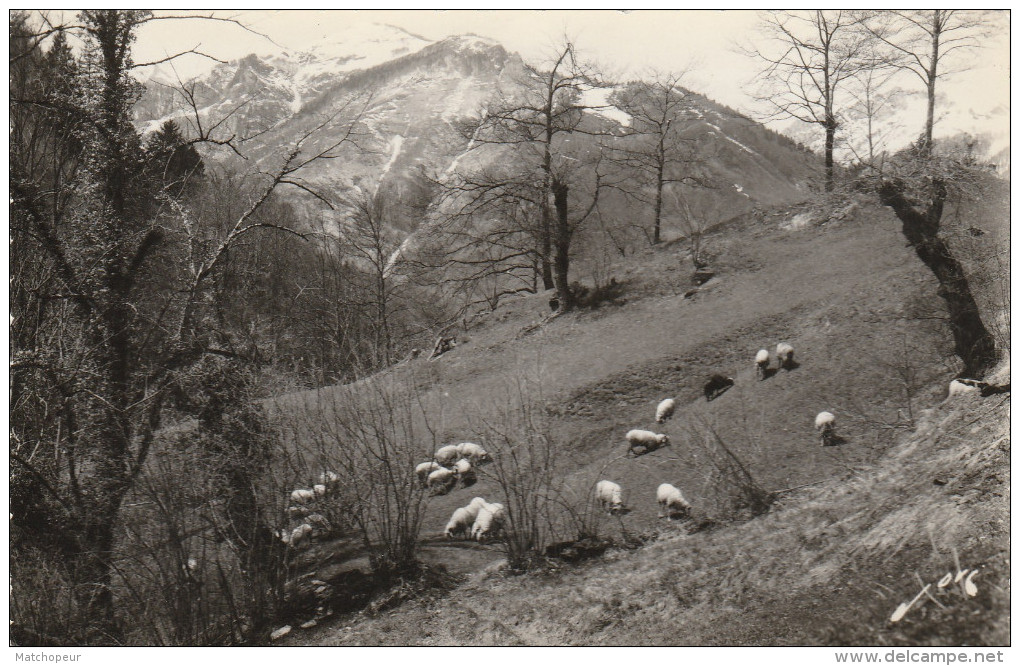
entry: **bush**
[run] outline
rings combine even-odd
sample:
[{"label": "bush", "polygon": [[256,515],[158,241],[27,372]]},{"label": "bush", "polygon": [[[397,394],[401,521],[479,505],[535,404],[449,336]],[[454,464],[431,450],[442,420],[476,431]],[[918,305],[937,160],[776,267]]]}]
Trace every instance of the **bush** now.
[{"label": "bush", "polygon": [[615,278],[611,278],[609,283],[590,288],[579,282],[572,282],[569,289],[573,295],[576,305],[581,308],[593,309],[600,308],[603,304],[616,305],[623,305],[621,298],[624,290],[622,284],[617,282]]}]

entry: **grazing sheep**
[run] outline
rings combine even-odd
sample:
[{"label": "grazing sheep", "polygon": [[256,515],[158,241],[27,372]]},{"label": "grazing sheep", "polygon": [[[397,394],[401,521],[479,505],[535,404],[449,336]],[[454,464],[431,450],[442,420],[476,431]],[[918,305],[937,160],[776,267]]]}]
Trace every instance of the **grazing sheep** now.
[{"label": "grazing sheep", "polygon": [[476,517],[469,512],[467,508],[462,507],[455,510],[445,528],[444,533],[447,539],[453,539],[455,535],[466,535],[473,526]]},{"label": "grazing sheep", "polygon": [[770,360],[768,349],[762,349],[757,352],[755,359],[757,378],[764,381]]},{"label": "grazing sheep", "polygon": [[815,428],[820,432],[821,442],[822,446],[830,446],[833,442],[835,422],[836,418],[833,414],[827,411],[823,411],[816,416],[815,423]]},{"label": "grazing sheep", "polygon": [[661,424],[672,417],[675,411],[676,403],[674,399],[663,399],[658,405],[656,411],[656,422]]},{"label": "grazing sheep", "polygon": [[955,379],[949,383],[949,391],[948,395],[951,397],[964,394],[978,392],[981,387],[977,385],[981,383],[974,380],[967,380]]},{"label": "grazing sheep", "polygon": [[313,487],[314,496],[319,497],[324,497],[327,493],[327,486],[323,484],[315,484]]},{"label": "grazing sheep", "polygon": [[481,509],[489,504],[484,498],[476,497],[464,508],[471,517],[472,521],[476,518]]},{"label": "grazing sheep", "polygon": [[447,445],[442,447],[435,452],[434,458],[436,462],[443,466],[448,466],[454,462],[459,458],[462,457],[458,449],[458,445]]},{"label": "grazing sheep", "polygon": [[686,501],[679,489],[669,483],[664,483],[658,486],[656,496],[660,509],[658,518],[668,517],[671,521],[674,515],[680,515],[684,516],[689,515],[692,506]]},{"label": "grazing sheep", "polygon": [[296,505],[288,507],[287,512],[289,519],[294,520],[302,518],[308,515],[312,510],[306,506]]},{"label": "grazing sheep", "polygon": [[792,346],[784,342],[780,342],[776,348],[776,355],[779,368],[788,370],[792,368],[793,362],[794,350]]},{"label": "grazing sheep", "polygon": [[314,501],[316,497],[315,491],[311,489],[295,489],[290,496],[291,502],[298,504],[305,504]]},{"label": "grazing sheep", "polygon": [[952,381],[949,386],[949,397],[979,391],[982,397],[1010,392],[1010,383],[998,385],[978,380],[962,378],[959,378]]},{"label": "grazing sheep", "polygon": [[466,487],[475,483],[476,477],[474,470],[470,462],[466,459],[460,459],[454,464],[453,471],[462,484]]},{"label": "grazing sheep", "polygon": [[307,523],[303,523],[295,528],[291,533],[289,538],[288,545],[296,550],[306,547],[310,544],[313,532],[313,527]]},{"label": "grazing sheep", "polygon": [[475,540],[480,541],[489,536],[494,536],[502,530],[503,524],[506,516],[504,506],[500,503],[494,503],[492,504],[487,504],[480,509],[478,515],[473,524],[471,535]]},{"label": "grazing sheep", "polygon": [[445,468],[441,468],[430,473],[427,478],[427,487],[431,488],[434,494],[446,494],[451,488],[456,481],[456,476],[452,470]]},{"label": "grazing sheep", "polygon": [[473,443],[467,442],[456,445],[459,457],[468,459],[472,463],[477,465],[492,461],[489,455],[480,445]]},{"label": "grazing sheep", "polygon": [[317,538],[328,536],[332,531],[332,526],[329,520],[321,514],[315,513],[308,515],[305,519],[305,523],[309,525],[313,528],[313,536]]},{"label": "grazing sheep", "polygon": [[[628,446],[628,454],[642,455],[658,449],[664,446],[669,446],[669,437],[664,434],[657,434],[651,431],[634,429],[629,431],[626,435]],[[640,446],[645,449],[639,454],[635,449]]]},{"label": "grazing sheep", "polygon": [[706,383],[703,390],[707,401],[713,400],[735,384],[734,379],[718,374],[713,374]]},{"label": "grazing sheep", "polygon": [[432,472],[442,468],[443,467],[434,461],[427,461],[429,462],[424,462],[416,466],[415,471],[422,485],[425,486],[428,477]]},{"label": "grazing sheep", "polygon": [[615,514],[624,510],[624,503],[622,497],[622,488],[617,484],[611,481],[606,480],[602,480],[597,483],[595,490],[596,498],[602,508],[611,514]]}]

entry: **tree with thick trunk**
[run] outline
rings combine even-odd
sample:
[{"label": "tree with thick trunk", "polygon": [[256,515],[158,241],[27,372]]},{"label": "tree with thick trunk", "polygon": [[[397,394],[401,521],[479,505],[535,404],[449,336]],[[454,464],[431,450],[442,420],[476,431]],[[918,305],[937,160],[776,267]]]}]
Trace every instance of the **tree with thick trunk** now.
[{"label": "tree with thick trunk", "polygon": [[901,221],[903,234],[924,264],[932,271],[939,283],[938,295],[946,302],[956,352],[965,365],[960,375],[978,379],[997,359],[994,339],[984,324],[963,267],[940,232],[943,212],[952,184],[963,180],[964,168],[954,158],[935,155],[933,136],[937,80],[947,74],[944,61],[948,55],[975,48],[985,29],[980,14],[950,10],[877,11],[866,16],[863,22],[869,33],[885,51],[884,57],[875,63],[911,72],[923,83],[927,101],[924,128],[914,149],[906,157],[909,177],[903,178],[887,175],[879,182],[878,194],[882,203],[890,207]]},{"label": "tree with thick trunk", "polygon": [[932,272],[939,282],[938,294],[945,301],[949,315],[949,323],[954,339],[956,353],[965,365],[959,375],[970,378],[980,378],[996,361],[994,338],[984,325],[963,268],[952,252],[945,239],[938,235],[947,192],[945,184],[937,181],[931,186],[932,192],[928,205],[920,209],[904,195],[905,185],[902,181],[886,180],[881,183],[878,191],[881,202],[893,209],[902,224],[902,232],[921,260]]},{"label": "tree with thick trunk", "polygon": [[[591,208],[583,215],[571,216],[569,197],[573,183],[584,170],[573,163],[580,159],[573,155],[568,140],[579,136],[603,137],[606,133],[594,124],[585,122],[585,110],[601,108],[584,103],[583,99],[585,90],[599,85],[599,77],[592,67],[578,60],[573,45],[567,42],[544,67],[525,66],[522,75],[513,81],[513,89],[498,92],[469,133],[476,151],[498,146],[515,152],[506,158],[511,164],[512,174],[501,171],[490,175],[506,180],[500,181],[469,174],[456,174],[451,189],[463,192],[470,189],[482,197],[513,196],[515,202],[536,202],[539,213],[539,224],[535,234],[537,260],[544,288],[556,287],[560,310],[565,311],[574,307],[574,298],[569,289],[569,247],[579,224],[590,214]],[[468,207],[473,206],[474,198],[469,198]]]}]

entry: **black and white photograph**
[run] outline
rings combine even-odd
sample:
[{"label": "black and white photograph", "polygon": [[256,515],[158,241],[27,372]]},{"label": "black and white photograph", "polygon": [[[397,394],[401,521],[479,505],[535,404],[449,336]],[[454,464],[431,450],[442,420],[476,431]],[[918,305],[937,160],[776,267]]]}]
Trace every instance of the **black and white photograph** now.
[{"label": "black and white photograph", "polygon": [[[1010,11],[1006,9],[561,10],[481,9],[9,10],[9,660],[139,664],[159,648],[258,648],[257,652],[162,652],[195,663],[305,656],[309,647],[414,647],[391,658],[449,662],[455,648],[567,647],[684,648],[607,654],[680,663],[842,663],[1003,663],[1011,653],[1010,434]],[[562,663],[568,652],[486,650],[467,657]],[[379,657],[351,650],[314,655],[330,663]]]}]

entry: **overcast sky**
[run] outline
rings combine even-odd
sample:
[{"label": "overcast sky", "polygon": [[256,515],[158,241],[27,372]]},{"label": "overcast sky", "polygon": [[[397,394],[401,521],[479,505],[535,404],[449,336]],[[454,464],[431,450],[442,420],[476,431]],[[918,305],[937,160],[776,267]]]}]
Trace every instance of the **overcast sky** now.
[{"label": "overcast sky", "polygon": [[[531,10],[375,10],[349,11],[239,11],[217,12],[217,16],[232,17],[269,36],[272,41],[227,23],[191,21],[157,21],[143,28],[135,48],[136,61],[145,62],[198,45],[214,56],[228,61],[253,52],[267,54],[285,49],[294,51],[326,34],[341,39],[369,23],[389,23],[431,40],[469,32],[494,39],[535,63],[566,33],[583,54],[598,61],[610,75],[621,79],[638,76],[649,68],[667,71],[688,70],[687,86],[742,111],[754,111],[751,94],[761,64],[739,53],[739,46],[754,43],[760,17],[751,10],[646,11],[586,10],[537,11]],[[962,89],[975,108],[990,109],[1009,102],[1008,14],[1002,12],[999,33],[1006,38],[989,41],[973,60],[977,68],[944,83],[943,91]],[[187,77],[210,67],[210,62],[190,57],[177,63],[178,71]]]}]

